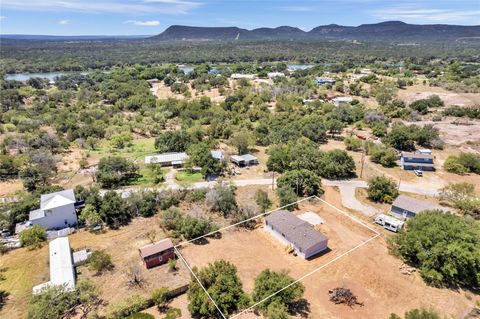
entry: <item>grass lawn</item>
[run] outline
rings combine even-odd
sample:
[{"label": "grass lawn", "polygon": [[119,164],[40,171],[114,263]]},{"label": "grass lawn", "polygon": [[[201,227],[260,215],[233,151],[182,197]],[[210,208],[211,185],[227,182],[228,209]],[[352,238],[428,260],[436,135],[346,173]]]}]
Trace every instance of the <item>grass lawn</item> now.
[{"label": "grass lawn", "polygon": [[176,182],[177,181],[180,186],[185,187],[189,186],[194,183],[203,181],[203,177],[201,173],[197,172],[181,171],[175,175]]},{"label": "grass lawn", "polygon": [[[90,151],[91,156],[99,160],[99,159],[110,156],[118,156],[126,158],[136,163],[139,167],[139,171],[140,177],[128,184],[130,186],[152,186],[159,185],[154,183],[154,176],[152,172],[144,163],[144,157],[148,155],[153,155],[157,153],[154,146],[155,138],[145,138],[141,139],[137,139],[133,140],[131,145],[122,149],[114,149],[108,141],[102,141],[94,151]],[[167,172],[164,169],[164,174]]]},{"label": "grass lawn", "polygon": [[[155,177],[153,173],[145,164],[141,164],[139,168],[139,177],[127,185],[132,186],[158,186],[162,184],[163,183],[157,184],[154,183],[154,177]],[[167,173],[168,169],[164,168],[162,168],[163,173],[164,177],[166,173]]]},{"label": "grass lawn", "polygon": [[100,158],[110,156],[119,156],[128,158],[132,160],[141,161],[143,164],[144,157],[147,155],[152,155],[157,153],[154,146],[155,140],[154,136],[150,138],[137,139],[133,140],[131,145],[122,149],[114,149],[109,142],[104,140],[99,144],[95,150],[91,151],[91,155]]}]

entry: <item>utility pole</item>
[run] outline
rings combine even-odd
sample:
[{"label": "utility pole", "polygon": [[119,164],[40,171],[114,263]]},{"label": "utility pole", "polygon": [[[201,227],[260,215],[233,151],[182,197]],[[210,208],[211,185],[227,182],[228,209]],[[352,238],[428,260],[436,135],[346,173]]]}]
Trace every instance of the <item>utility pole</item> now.
[{"label": "utility pole", "polygon": [[272,164],[272,190],[274,190],[275,179],[275,175],[274,164]]},{"label": "utility pole", "polygon": [[363,143],[363,148],[361,160],[361,167],[360,178],[362,178],[363,174],[364,165],[365,155],[365,143]]},{"label": "utility pole", "polygon": [[400,191],[401,179],[401,177],[400,177],[398,185],[398,187],[397,191]]}]

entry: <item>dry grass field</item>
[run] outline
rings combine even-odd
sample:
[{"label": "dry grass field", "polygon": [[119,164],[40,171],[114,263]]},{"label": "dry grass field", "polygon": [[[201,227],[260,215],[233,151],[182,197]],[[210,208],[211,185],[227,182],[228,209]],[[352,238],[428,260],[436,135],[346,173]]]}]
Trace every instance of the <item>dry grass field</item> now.
[{"label": "dry grass field", "polygon": [[[146,296],[150,296],[152,290],[165,286],[173,288],[189,283],[190,275],[182,263],[178,262],[178,271],[173,273],[168,271],[168,266],[165,265],[148,270],[144,268],[138,254],[138,248],[148,244],[147,232],[154,230],[157,232],[157,241],[165,237],[160,229],[157,217],[150,218],[136,218],[129,225],[116,230],[111,230],[98,234],[94,234],[85,230],[81,230],[69,237],[72,249],[90,248],[92,250],[103,250],[111,256],[114,265],[114,269],[101,275],[92,274],[85,266],[77,267],[77,273],[78,279],[89,278],[101,288],[101,296],[103,300],[112,303],[120,301],[132,294],[136,293]],[[0,258],[0,268],[5,268],[6,281],[0,283],[0,288],[7,290],[11,294],[4,309],[0,313],[0,318],[10,319],[25,318],[27,305],[33,286],[49,280],[48,255],[48,245],[44,245],[42,248],[34,250],[23,248],[12,251]],[[133,263],[140,268],[144,284],[139,287],[132,287],[128,285],[127,270]]]},{"label": "dry grass field", "polygon": [[419,84],[408,87],[403,90],[399,90],[398,93],[399,98],[409,104],[416,100],[421,99],[427,98],[432,95],[437,95],[444,101],[446,106],[454,105],[465,106],[472,106],[480,104],[480,95],[473,93],[458,93],[450,91],[440,87],[433,87]]},{"label": "dry grass field", "polygon": [[[458,318],[470,310],[475,301],[472,293],[461,290],[439,289],[427,286],[417,273],[410,275],[401,275],[399,268],[403,262],[388,253],[386,240],[391,234],[377,227],[381,235],[308,277],[302,281],[306,288],[305,297],[309,303],[309,318],[387,318],[391,312],[401,314],[412,308],[423,307],[436,309],[443,314]],[[285,253],[283,246],[261,228],[252,231],[236,230],[224,232],[221,239],[211,239],[208,244],[198,246],[189,244],[180,250],[191,266],[203,266],[217,259],[226,259],[236,265],[245,290],[251,293],[255,276],[266,267],[275,270],[287,270],[292,277],[298,278],[334,258],[372,236],[372,232],[323,205],[305,202],[297,212],[309,210],[320,215],[326,222],[321,231],[330,238],[329,247],[331,251],[312,260],[306,261]],[[328,300],[328,289],[345,286],[353,290],[365,305],[351,308],[340,305],[335,305]],[[325,197],[327,201],[340,208],[338,193],[328,187]],[[253,313],[249,313],[238,318],[254,318],[258,316]],[[177,305],[181,302],[175,299],[171,305]],[[187,313],[181,318],[190,318]],[[367,219],[363,220],[367,223],[372,223]]]}]

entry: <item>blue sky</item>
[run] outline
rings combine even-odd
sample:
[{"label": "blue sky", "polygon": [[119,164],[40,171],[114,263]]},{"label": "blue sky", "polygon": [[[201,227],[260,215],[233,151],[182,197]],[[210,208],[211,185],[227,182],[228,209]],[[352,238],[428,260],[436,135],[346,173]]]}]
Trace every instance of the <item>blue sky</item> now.
[{"label": "blue sky", "polygon": [[427,24],[442,23],[451,24],[480,25],[480,0],[321,0],[298,1],[283,0],[129,0],[0,0],[0,33],[5,34],[88,35],[115,35],[158,34],[170,25],[177,24],[199,26],[237,26],[249,29],[260,27],[274,27],[284,25],[296,26],[307,31],[316,26],[333,23],[347,25],[358,25],[364,23],[373,23],[390,20],[399,20],[410,23]]}]

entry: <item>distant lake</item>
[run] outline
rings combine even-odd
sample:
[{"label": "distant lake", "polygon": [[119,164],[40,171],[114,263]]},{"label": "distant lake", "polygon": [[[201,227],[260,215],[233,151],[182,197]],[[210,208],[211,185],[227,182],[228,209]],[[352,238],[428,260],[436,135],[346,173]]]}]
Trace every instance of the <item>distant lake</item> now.
[{"label": "distant lake", "polygon": [[306,69],[311,68],[315,65],[313,64],[287,64],[287,69],[296,71],[297,70],[304,70]]},{"label": "distant lake", "polygon": [[61,76],[75,74],[79,74],[86,75],[90,73],[91,72],[50,72],[46,73],[26,73],[8,74],[5,76],[5,80],[14,80],[23,82],[28,80],[32,78],[44,78],[49,80],[50,81],[54,81],[54,79]]}]

